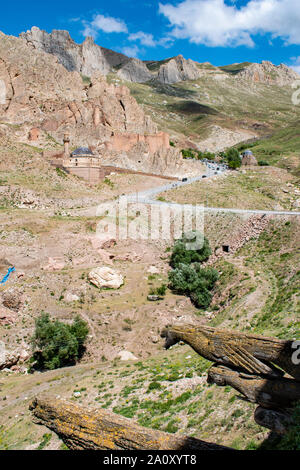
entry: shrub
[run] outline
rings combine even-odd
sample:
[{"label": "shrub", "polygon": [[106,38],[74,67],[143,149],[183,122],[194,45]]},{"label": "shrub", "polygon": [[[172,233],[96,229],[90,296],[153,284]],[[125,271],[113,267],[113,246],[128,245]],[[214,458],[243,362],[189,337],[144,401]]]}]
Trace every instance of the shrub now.
[{"label": "shrub", "polygon": [[57,320],[51,320],[48,314],[44,313],[36,319],[35,326],[35,332],[31,340],[33,351],[32,361],[35,362],[34,367],[38,369],[54,369],[65,366],[75,364],[78,359],[83,355],[85,349],[84,344],[88,334],[88,328],[87,323],[77,316],[71,325],[66,324]]},{"label": "shrub", "polygon": [[228,163],[228,167],[232,169],[235,169],[241,167],[241,160],[240,155],[237,149],[233,148],[231,148],[226,152],[225,157]]},{"label": "shrub", "polygon": [[269,163],[268,162],[263,160],[259,160],[258,163],[259,166],[269,166]]},{"label": "shrub", "polygon": [[165,296],[167,288],[166,284],[162,284],[161,286],[156,289],[156,294],[163,297]]},{"label": "shrub", "polygon": [[205,309],[209,307],[212,299],[212,294],[211,292],[218,278],[218,272],[212,268],[203,268],[198,264],[191,266],[182,264],[169,273],[170,288],[179,294],[183,294],[189,296],[196,307]]},{"label": "shrub", "polygon": [[[170,260],[170,265],[173,269],[179,266],[179,264],[190,264],[196,262],[201,263],[207,260],[211,254],[211,251],[208,239],[198,232],[194,231],[185,235],[175,243],[172,254]],[[196,249],[190,249],[192,248],[198,248]]]},{"label": "shrub", "polygon": [[192,159],[196,158],[195,157],[194,151],[191,149],[186,149],[188,150],[182,149],[184,150],[181,150],[182,157],[185,159],[191,158]]},{"label": "shrub", "polygon": [[[209,242],[205,237],[197,232],[190,232],[175,243],[170,260],[170,264],[173,270],[169,272],[169,288],[179,294],[189,296],[196,307],[205,309],[209,307],[212,299],[212,291],[219,276],[217,271],[212,268],[202,268],[201,263],[207,260],[211,253]],[[198,249],[192,249],[191,241],[194,245],[197,241],[199,245]],[[198,246],[196,244],[194,248]]]}]

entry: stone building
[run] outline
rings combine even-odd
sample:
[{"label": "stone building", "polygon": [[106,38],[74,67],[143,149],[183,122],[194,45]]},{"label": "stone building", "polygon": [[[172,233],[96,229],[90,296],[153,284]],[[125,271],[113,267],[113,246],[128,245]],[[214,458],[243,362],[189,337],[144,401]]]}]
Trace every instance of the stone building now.
[{"label": "stone building", "polygon": [[106,170],[101,164],[101,159],[99,155],[94,153],[90,148],[84,147],[80,147],[73,151],[74,152],[69,153],[69,142],[70,142],[68,134],[65,134],[64,139],[64,155],[62,163],[63,168],[68,172],[81,178],[87,181],[91,184],[96,184],[100,182],[105,176],[111,172],[110,168]]},{"label": "stone building", "polygon": [[250,150],[245,150],[242,154],[242,165],[245,166],[249,166],[258,165],[258,163],[252,151]]},{"label": "stone building", "polygon": [[[51,163],[56,166],[60,166],[67,172],[82,178],[90,184],[98,184],[107,176],[113,172],[117,173],[136,174],[140,174],[159,177],[171,180],[177,180],[177,178],[160,174],[150,173],[127,168],[122,168],[109,163],[103,163],[103,158],[88,147],[79,147],[70,153],[69,146],[70,140],[68,132],[64,136],[64,152],[56,155],[51,155]],[[169,139],[167,134],[162,133],[157,136],[140,136],[142,141],[147,141],[149,139],[148,145],[154,148],[159,144],[169,145]],[[129,148],[134,145],[135,139],[132,135],[127,138],[127,136],[120,136],[120,140],[117,139],[113,141],[112,148],[120,148],[126,144]]]}]

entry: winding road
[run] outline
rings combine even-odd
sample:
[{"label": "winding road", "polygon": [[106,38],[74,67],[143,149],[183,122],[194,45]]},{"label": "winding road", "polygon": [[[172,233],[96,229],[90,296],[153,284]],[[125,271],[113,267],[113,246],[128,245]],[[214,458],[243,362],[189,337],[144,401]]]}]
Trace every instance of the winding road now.
[{"label": "winding road", "polygon": [[[188,185],[197,181],[203,180],[203,177],[210,178],[216,175],[216,171],[219,166],[218,164],[210,163],[210,167],[206,166],[207,170],[205,174],[197,177],[189,178],[185,181],[172,182],[165,185],[139,192],[123,196],[129,202],[135,202],[154,205],[161,205],[182,207],[184,205],[178,203],[166,202],[155,199],[160,193],[184,186]],[[222,212],[227,213],[254,214],[265,215],[300,216],[300,212],[296,211],[274,210],[275,211],[265,210],[255,210],[232,208],[204,207],[204,211],[218,213]],[[219,169],[218,174],[226,173],[227,170]],[[186,204],[185,207],[193,207],[195,206]]]}]

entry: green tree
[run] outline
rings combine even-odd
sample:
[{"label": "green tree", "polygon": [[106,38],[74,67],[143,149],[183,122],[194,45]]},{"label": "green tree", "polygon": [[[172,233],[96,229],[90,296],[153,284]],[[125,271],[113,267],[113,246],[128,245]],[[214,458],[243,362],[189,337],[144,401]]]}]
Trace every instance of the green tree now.
[{"label": "green tree", "polygon": [[170,288],[177,293],[189,296],[196,307],[205,309],[209,307],[212,299],[212,291],[219,276],[218,271],[213,268],[202,268],[200,264],[188,265],[184,264],[180,264],[177,268],[171,271],[169,275]]},{"label": "green tree", "polygon": [[173,270],[169,272],[169,288],[179,294],[189,296],[196,307],[205,309],[209,307],[212,299],[212,291],[219,276],[217,270],[209,267],[203,268],[200,264],[208,259],[211,254],[211,250],[208,239],[197,232],[190,232],[177,241],[174,245],[170,260],[170,264]]},{"label": "green tree", "polygon": [[81,357],[85,349],[84,344],[89,331],[87,323],[77,316],[71,325],[55,320],[50,319],[49,314],[43,313],[36,319],[35,326],[35,331],[31,341],[33,352],[32,360],[35,362],[34,367],[38,369],[54,369],[65,366],[75,364],[77,360]]},{"label": "green tree", "polygon": [[236,169],[240,167],[241,167],[241,160],[240,155],[237,149],[236,148],[232,148],[228,150],[225,155],[228,163],[228,167],[232,169]]},{"label": "green tree", "polygon": [[173,250],[170,260],[170,267],[175,268],[180,264],[190,264],[196,262],[201,263],[207,260],[211,254],[211,251],[208,239],[198,232],[192,231],[185,235],[180,239],[176,241]]}]

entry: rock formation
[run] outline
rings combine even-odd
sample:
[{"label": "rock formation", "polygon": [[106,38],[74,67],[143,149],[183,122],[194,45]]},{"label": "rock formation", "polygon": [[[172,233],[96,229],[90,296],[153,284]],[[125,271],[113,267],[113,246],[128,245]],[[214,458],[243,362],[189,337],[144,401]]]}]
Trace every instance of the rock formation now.
[{"label": "rock formation", "polygon": [[[285,434],[293,423],[292,410],[294,403],[300,399],[300,366],[293,363],[293,342],[260,336],[218,329],[205,326],[181,325],[177,326],[169,326],[163,330],[161,335],[165,340],[165,345],[167,349],[181,340],[191,346],[198,354],[215,363],[208,371],[208,382],[221,386],[231,386],[239,392],[249,401],[259,405],[254,414],[255,422],[279,434]],[[155,430],[142,428],[132,421],[100,408],[95,410],[47,396],[35,398],[30,406],[34,416],[34,423],[45,425],[60,437],[70,449],[130,450],[216,450],[225,448],[193,438],[169,434]],[[286,371],[290,376],[284,376]]]},{"label": "rock formation", "polygon": [[58,30],[53,30],[50,34],[34,26],[31,30],[20,34],[20,38],[34,49],[51,54],[57,57],[59,62],[69,71],[76,71],[90,77],[96,72],[100,72],[104,75],[108,74],[113,68],[130,61],[125,55],[106,49],[95,44],[91,37],[87,37],[81,45],[77,44],[72,40],[68,31]]},{"label": "rock formation", "polygon": [[[49,135],[58,142],[62,142],[66,131],[69,135],[70,141],[78,146],[93,146],[101,157],[103,164],[118,166],[126,169],[170,176],[181,176],[185,172],[191,176],[202,171],[202,168],[192,168],[183,160],[179,151],[169,147],[169,138],[167,134],[157,134],[157,127],[132,97],[128,88],[124,86],[119,87],[108,83],[100,72],[96,73],[86,82],[77,71],[69,72],[59,63],[57,58],[29,45],[28,41],[0,33],[0,79],[5,85],[6,92],[4,101],[0,106],[0,121],[23,127],[27,141],[37,142],[41,138],[49,139]],[[57,50],[59,41],[68,38],[67,34],[53,33]],[[117,144],[120,139],[129,143],[128,151],[121,146],[121,152]],[[34,29],[34,37],[41,34]],[[53,151],[49,159],[53,160]]]},{"label": "rock formation", "polygon": [[164,64],[160,66],[158,73],[158,79],[161,83],[170,84],[176,83],[181,81],[190,80],[195,80],[200,77],[200,72],[197,67],[196,63],[191,60],[187,60],[181,55],[173,58]]},{"label": "rock formation", "polygon": [[71,450],[177,450],[184,451],[215,450],[225,450],[229,448],[206,442],[192,437],[178,436],[164,432],[141,427],[130,420],[103,409],[92,409],[62,400],[49,397],[38,397],[31,403],[30,408],[33,413],[35,423],[44,425],[56,433]]},{"label": "rock formation", "polygon": [[56,139],[62,141],[64,131],[69,130],[71,139],[75,140],[78,145],[86,144],[95,145],[108,139],[114,131],[138,133],[156,133],[156,127],[139,106],[126,87],[118,87],[108,84],[102,75],[98,72],[93,76],[88,84],[83,82],[82,78],[78,72],[67,72],[65,68],[59,64],[55,57],[40,51],[30,49],[27,43],[23,40],[8,36],[0,33],[0,78],[4,81],[6,88],[6,97],[5,104],[0,104],[0,114],[2,121],[25,126],[30,121],[32,125],[28,131],[33,128],[48,132]]},{"label": "rock formation", "polygon": [[162,83],[170,84],[179,82],[185,80],[193,80],[199,78],[200,74],[195,62],[185,59],[180,55],[169,60],[160,66],[158,72],[152,73],[148,68],[145,62],[135,58],[130,58],[124,55],[102,47],[96,44],[92,37],[87,37],[82,44],[76,44],[72,39],[68,31],[58,30],[53,30],[52,33],[48,33],[34,26],[28,31],[20,34],[20,38],[32,48],[56,56],[59,62],[69,71],[76,71],[84,75],[89,77],[98,72],[105,75],[111,72],[116,72],[122,79],[133,82],[142,83],[149,81],[156,78]]},{"label": "rock formation", "polygon": [[94,269],[89,273],[88,278],[90,282],[99,288],[106,288],[117,289],[121,287],[124,283],[123,276],[117,273],[111,268],[103,266],[105,267],[99,267]]},{"label": "rock formation", "polygon": [[277,66],[268,61],[263,61],[260,64],[254,63],[250,65],[244,69],[236,75],[237,79],[247,80],[256,83],[262,83],[275,84],[279,86],[291,85],[295,80],[299,80],[300,77],[299,74],[289,67],[283,64]]},{"label": "rock formation", "polygon": [[248,401],[259,404],[254,417],[257,423],[281,434],[286,432],[291,421],[291,412],[295,403],[300,400],[300,366],[293,361],[294,349],[294,342],[214,328],[206,326],[177,325],[168,327],[162,331],[161,335],[165,340],[166,349],[180,341],[190,345],[198,354],[215,363],[208,371],[208,382],[223,386],[229,385],[241,393]]},{"label": "rock formation", "polygon": [[153,76],[145,64],[145,63],[138,59],[131,59],[121,67],[117,74],[121,78],[131,82],[142,83],[150,81],[153,77]]}]

